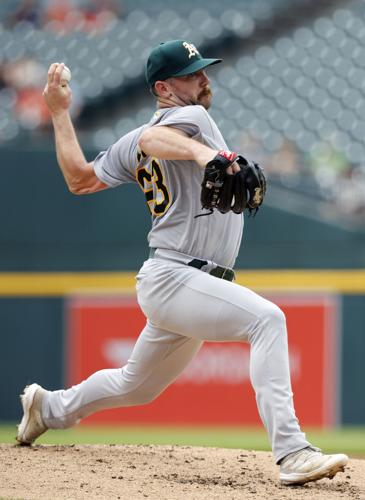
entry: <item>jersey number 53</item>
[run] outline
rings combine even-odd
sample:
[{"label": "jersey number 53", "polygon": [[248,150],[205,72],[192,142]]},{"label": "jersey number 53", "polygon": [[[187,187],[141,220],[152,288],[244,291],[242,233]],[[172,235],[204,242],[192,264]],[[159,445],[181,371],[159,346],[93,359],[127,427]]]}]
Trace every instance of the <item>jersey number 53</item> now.
[{"label": "jersey number 53", "polygon": [[166,185],[165,186],[163,173],[161,167],[156,159],[152,159],[149,164],[138,168],[136,176],[139,184],[145,195],[147,204],[149,209],[152,214],[158,217],[163,215],[168,208],[171,202],[171,198]]}]

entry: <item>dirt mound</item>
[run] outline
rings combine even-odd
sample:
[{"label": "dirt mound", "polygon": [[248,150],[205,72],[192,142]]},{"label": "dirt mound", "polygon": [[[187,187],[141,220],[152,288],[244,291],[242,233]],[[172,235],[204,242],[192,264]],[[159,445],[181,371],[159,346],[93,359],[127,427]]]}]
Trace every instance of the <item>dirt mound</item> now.
[{"label": "dirt mound", "polygon": [[227,449],[169,446],[119,446],[113,445],[83,446],[79,445],[63,446],[40,445],[29,448],[3,444],[0,448],[1,457],[0,476],[0,498],[38,500],[118,499],[129,500],[146,498],[155,500],[248,499],[321,499],[325,500],[348,499],[365,500],[365,461],[352,459],[344,474],[339,474],[331,481],[327,479],[300,487],[282,487],[278,480],[278,470],[270,453]]}]

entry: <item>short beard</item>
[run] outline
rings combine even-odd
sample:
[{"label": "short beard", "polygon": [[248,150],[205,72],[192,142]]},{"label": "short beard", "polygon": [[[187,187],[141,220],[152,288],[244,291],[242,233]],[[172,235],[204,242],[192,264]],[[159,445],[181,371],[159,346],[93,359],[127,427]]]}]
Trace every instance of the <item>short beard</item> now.
[{"label": "short beard", "polygon": [[210,107],[211,103],[212,92],[210,87],[205,87],[197,97],[193,99],[183,96],[174,93],[172,98],[166,100],[166,99],[161,98],[153,87],[151,90],[152,94],[156,96],[159,103],[159,107],[168,107],[172,105],[170,104],[174,104],[181,107],[182,103],[187,106],[188,105],[202,105],[207,111]]},{"label": "short beard", "polygon": [[201,105],[207,110],[210,108],[212,95],[210,88],[206,88],[198,96],[196,104],[200,104]]}]

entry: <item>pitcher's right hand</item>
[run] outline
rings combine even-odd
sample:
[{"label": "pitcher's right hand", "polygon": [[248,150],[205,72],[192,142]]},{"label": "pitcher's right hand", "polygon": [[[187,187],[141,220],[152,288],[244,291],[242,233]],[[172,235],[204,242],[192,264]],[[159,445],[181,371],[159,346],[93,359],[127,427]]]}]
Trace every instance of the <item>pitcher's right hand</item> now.
[{"label": "pitcher's right hand", "polygon": [[57,115],[69,109],[72,97],[72,93],[69,85],[61,85],[61,74],[65,65],[62,63],[52,63],[48,71],[47,83],[43,92],[43,96],[51,114],[52,115]]}]

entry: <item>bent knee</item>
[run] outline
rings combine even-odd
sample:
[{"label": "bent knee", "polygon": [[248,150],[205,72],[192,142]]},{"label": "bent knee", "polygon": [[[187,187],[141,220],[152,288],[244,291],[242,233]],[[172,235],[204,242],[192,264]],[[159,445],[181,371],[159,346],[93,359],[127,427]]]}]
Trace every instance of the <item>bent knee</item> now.
[{"label": "bent knee", "polygon": [[286,337],[286,318],[284,313],[279,307],[272,303],[267,301],[265,307],[262,311],[249,337],[249,340],[251,343],[264,338],[271,337],[272,339],[277,338],[282,338]]},{"label": "bent knee", "polygon": [[259,324],[264,325],[268,324],[277,328],[281,329],[286,327],[286,318],[284,312],[275,304],[271,302],[267,301],[263,310],[260,316]]},{"label": "bent knee", "polygon": [[271,302],[271,307],[269,313],[268,311],[269,318],[271,321],[275,321],[279,323],[286,323],[286,317],[283,311],[276,305],[272,303]]}]

